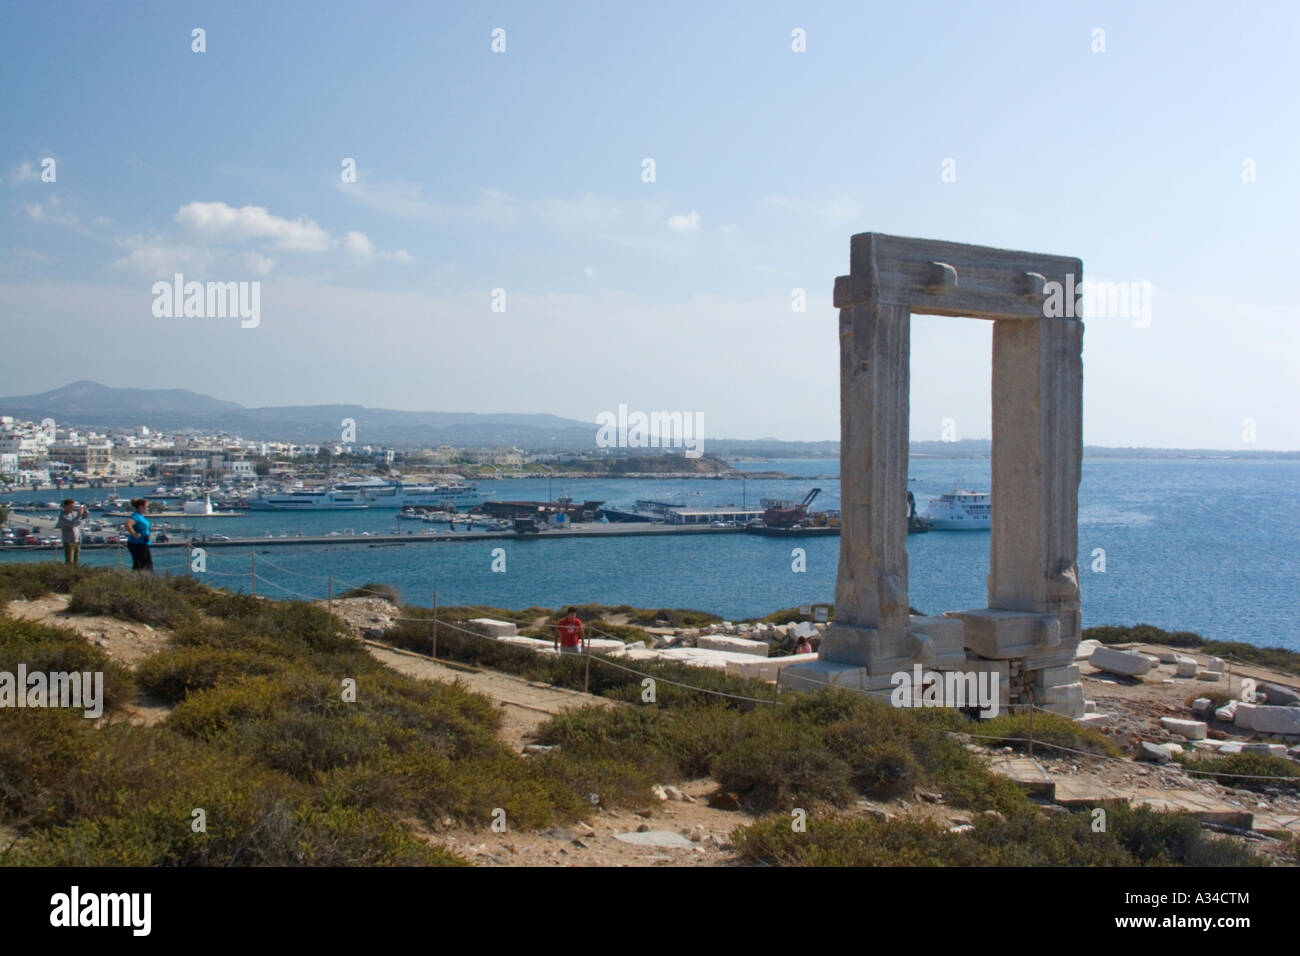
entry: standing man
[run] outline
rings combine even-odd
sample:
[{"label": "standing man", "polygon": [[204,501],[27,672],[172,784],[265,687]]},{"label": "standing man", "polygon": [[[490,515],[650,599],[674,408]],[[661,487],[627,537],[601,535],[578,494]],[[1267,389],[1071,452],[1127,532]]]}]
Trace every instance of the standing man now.
[{"label": "standing man", "polygon": [[62,510],[56,519],[55,526],[61,530],[64,555],[66,564],[78,564],[79,560],[81,525],[82,521],[88,516],[88,510],[83,504],[78,511],[74,511],[75,501],[71,498],[65,498],[62,503]]},{"label": "standing man", "polygon": [[127,545],[133,561],[132,570],[146,570],[152,573],[153,569],[150,547],[150,524],[143,514],[147,507],[147,498],[132,499],[133,512],[126,521],[126,529],[128,534]]},{"label": "standing man", "polygon": [[581,654],[581,642],[583,638],[583,626],[577,615],[575,607],[568,607],[565,612],[566,616],[559,621],[554,642],[557,650],[562,654]]}]

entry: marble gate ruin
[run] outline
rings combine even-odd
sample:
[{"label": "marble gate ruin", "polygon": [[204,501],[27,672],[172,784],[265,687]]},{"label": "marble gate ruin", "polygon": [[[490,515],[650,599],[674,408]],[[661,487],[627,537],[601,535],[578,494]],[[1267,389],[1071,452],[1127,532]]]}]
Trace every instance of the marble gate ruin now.
[{"label": "marble gate ruin", "polygon": [[[835,280],[834,305],[839,311],[841,403],[841,533],[834,622],[822,640],[818,660],[783,668],[780,684],[797,689],[832,683],[873,691],[891,688],[891,675],[919,664],[932,671],[991,672],[998,674],[1002,704],[1031,703],[1073,717],[1085,712],[1075,659],[1081,626],[1077,560],[1077,497],[1082,451],[1082,323],[1075,308],[1046,310],[1047,297],[1080,286],[1083,268],[1079,259],[863,232],[851,238],[850,273]],[[909,366],[911,313],[979,318],[992,321],[992,522],[987,607],[923,617],[909,614],[906,499],[909,450]]]}]

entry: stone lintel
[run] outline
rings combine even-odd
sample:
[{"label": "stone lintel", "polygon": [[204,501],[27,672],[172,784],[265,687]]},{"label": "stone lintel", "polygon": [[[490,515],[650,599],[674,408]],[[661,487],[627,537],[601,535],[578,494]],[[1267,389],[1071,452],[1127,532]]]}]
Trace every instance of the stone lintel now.
[{"label": "stone lintel", "polygon": [[1043,318],[1047,283],[1060,283],[1063,295],[1073,305],[1074,296],[1069,294],[1083,278],[1080,259],[942,241],[893,236],[879,233],[863,233],[852,236],[850,276],[837,278],[835,286],[835,307],[842,308],[873,299],[881,302],[906,306],[912,313],[975,317],[989,320]]}]

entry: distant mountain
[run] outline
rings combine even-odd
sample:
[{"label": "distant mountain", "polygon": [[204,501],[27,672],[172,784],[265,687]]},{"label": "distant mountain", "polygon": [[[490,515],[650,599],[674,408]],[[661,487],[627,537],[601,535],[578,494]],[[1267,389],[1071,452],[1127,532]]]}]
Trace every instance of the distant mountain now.
[{"label": "distant mountain", "polygon": [[86,428],[132,428],[143,424],[160,431],[197,430],[201,432],[226,432],[250,439],[319,442],[340,439],[343,418],[355,420],[357,441],[361,444],[490,446],[515,445],[536,449],[594,447],[596,425],[547,414],[490,414],[400,411],[352,405],[250,407],[182,389],[159,390],[111,387],[83,380],[41,394],[0,398],[0,413],[35,421],[49,416],[59,422]]}]

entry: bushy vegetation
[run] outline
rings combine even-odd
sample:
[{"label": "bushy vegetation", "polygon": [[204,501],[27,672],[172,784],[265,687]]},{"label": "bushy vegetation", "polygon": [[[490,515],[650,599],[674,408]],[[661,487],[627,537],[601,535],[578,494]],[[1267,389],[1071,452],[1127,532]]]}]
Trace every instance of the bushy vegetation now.
[{"label": "bushy vegetation", "polygon": [[194,616],[195,608],[170,583],[170,578],[115,569],[108,569],[82,577],[72,584],[68,608],[69,612],[109,616],[156,626],[173,627]]},{"label": "bushy vegetation", "polygon": [[62,562],[45,561],[0,564],[0,605],[16,599],[35,599],[53,593],[67,593],[74,583],[94,572],[90,568],[80,565],[69,565]]},{"label": "bushy vegetation", "polygon": [[401,605],[401,595],[399,590],[390,585],[371,582],[350,589],[340,594],[341,599],[373,597],[387,600],[394,604]]},{"label": "bushy vegetation", "polygon": [[806,832],[796,832],[789,814],[775,815],[734,833],[734,840],[743,858],[755,864],[806,866],[1170,866],[1239,866],[1264,865],[1265,861],[1230,840],[1205,834],[1196,818],[1182,813],[1161,813],[1119,805],[1108,810],[1105,831],[1094,833],[1090,814],[978,815],[968,831],[954,832],[934,822],[911,819],[865,819],[840,815],[809,814]]},{"label": "bushy vegetation", "polygon": [[1268,754],[1258,753],[1240,753],[1219,755],[1184,754],[1175,756],[1188,770],[1189,774],[1215,779],[1214,774],[1240,775],[1230,782],[1232,786],[1261,791],[1272,788],[1278,788],[1294,793],[1300,793],[1300,766],[1289,760]]},{"label": "bushy vegetation", "polygon": [[1071,719],[1054,713],[1036,712],[1031,719],[1028,713],[1004,713],[980,722],[974,733],[994,739],[980,741],[991,746],[1011,746],[1018,750],[1027,750],[1031,723],[1033,730],[1032,737],[1036,742],[1104,756],[1116,757],[1121,756],[1119,749],[1100,733],[1083,727]]},{"label": "bushy vegetation", "polygon": [[41,672],[56,672],[103,673],[104,708],[119,707],[135,698],[134,678],[127,669],[109,658],[103,650],[86,642],[78,633],[69,629],[47,626],[28,620],[0,617],[0,670],[16,675],[20,664],[24,664],[28,673]]},{"label": "bushy vegetation", "polygon": [[[412,825],[432,831],[451,824],[486,826],[499,807],[512,828],[535,828],[580,818],[593,812],[592,792],[603,805],[643,805],[650,800],[648,780],[639,769],[614,759],[580,762],[567,753],[526,758],[511,751],[497,736],[500,714],[489,700],[456,684],[423,682],[393,673],[374,660],[335,618],[311,603],[278,602],[212,590],[192,579],[123,574],[114,570],[74,572],[63,579],[49,567],[13,576],[20,584],[70,588],[77,609],[172,627],[172,645],[141,662],[134,677],[72,631],[0,617],[0,667],[23,660],[29,668],[103,670],[107,675],[105,727],[62,709],[7,711],[0,741],[0,819],[23,836],[2,858],[10,864],[127,865],[445,864],[463,862],[419,838]],[[136,686],[155,700],[176,705],[158,727],[137,727],[119,710],[135,696]],[[206,816],[206,831],[193,827],[196,808]]]},{"label": "bushy vegetation", "polygon": [[1233,642],[1208,639],[1189,631],[1170,632],[1151,625],[1141,624],[1130,626],[1101,626],[1084,629],[1083,638],[1098,640],[1104,644],[1147,643],[1193,649],[1203,654],[1268,668],[1281,672],[1300,675],[1300,653],[1281,647],[1260,647],[1242,642]]},{"label": "bushy vegetation", "polygon": [[643,706],[611,712],[599,706],[570,711],[547,722],[539,731],[540,742],[559,744],[564,752],[587,759],[608,758],[636,765],[648,776],[677,779],[710,775],[756,811],[822,803],[843,807],[861,795],[887,800],[924,786],[941,791],[952,805],[1018,811],[1031,809],[1026,797],[1007,780],[990,773],[981,761],[924,711],[896,710],[885,703],[841,690],[822,693],[788,695],[775,704],[751,706],[747,709],[696,699],[675,707]]}]

